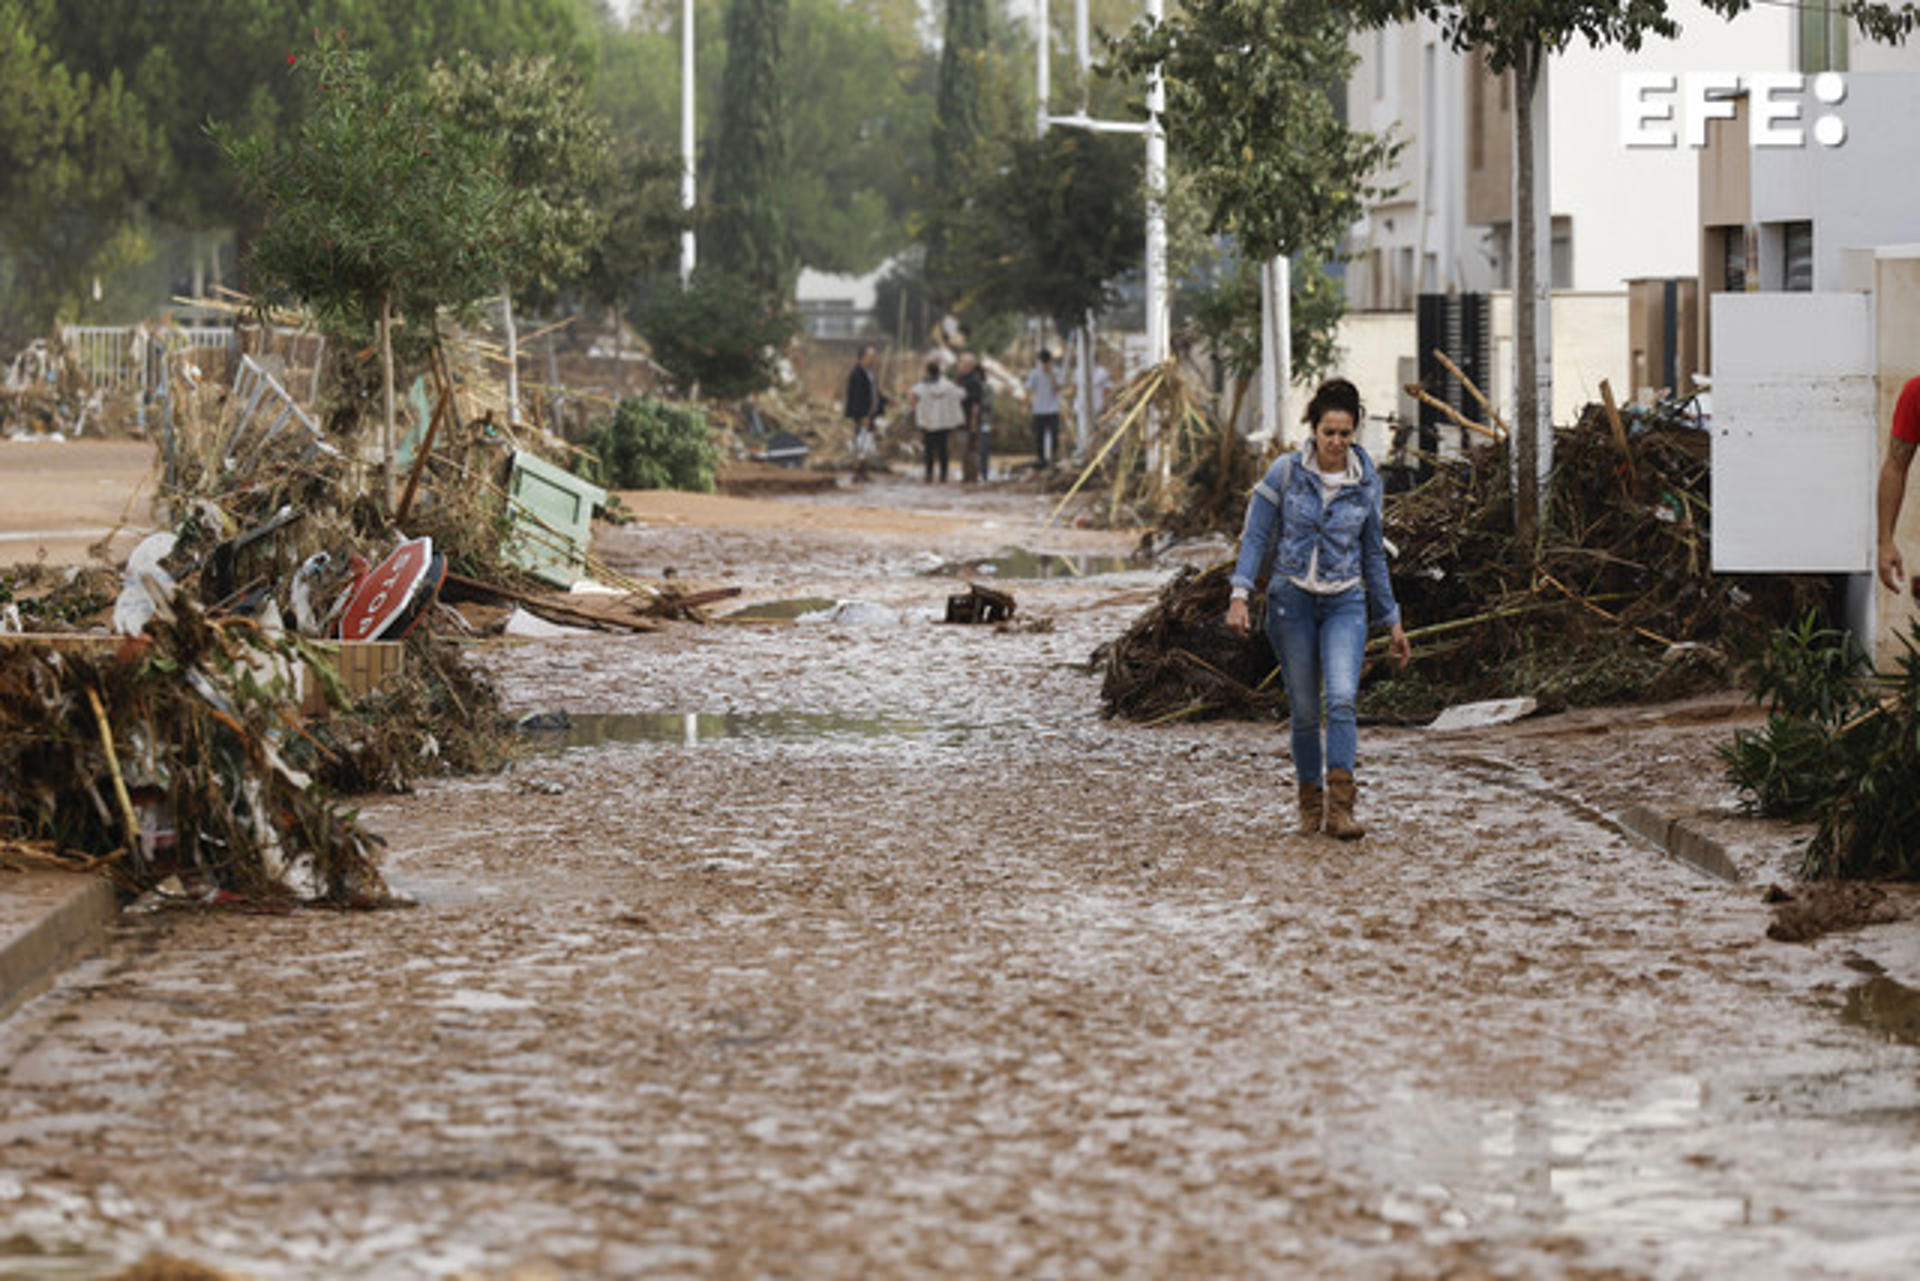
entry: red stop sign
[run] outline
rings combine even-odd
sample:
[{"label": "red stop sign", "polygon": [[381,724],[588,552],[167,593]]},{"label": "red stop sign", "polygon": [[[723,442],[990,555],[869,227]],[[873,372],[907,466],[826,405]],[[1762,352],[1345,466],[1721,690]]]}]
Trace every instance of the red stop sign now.
[{"label": "red stop sign", "polygon": [[354,591],[340,619],[339,635],[342,640],[357,641],[376,640],[402,614],[422,586],[432,559],[431,538],[423,537],[402,541],[393,553],[370,571]]}]

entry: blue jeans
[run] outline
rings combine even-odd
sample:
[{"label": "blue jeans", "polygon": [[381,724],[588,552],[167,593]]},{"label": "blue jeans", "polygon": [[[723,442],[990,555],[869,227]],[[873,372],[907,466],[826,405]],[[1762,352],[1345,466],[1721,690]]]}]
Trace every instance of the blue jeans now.
[{"label": "blue jeans", "polygon": [[[1367,633],[1367,605],[1364,587],[1358,585],[1337,595],[1317,595],[1278,576],[1269,586],[1266,618],[1269,641],[1282,666],[1290,706],[1292,751],[1298,779],[1305,783],[1321,783],[1324,769],[1353,770],[1357,749],[1356,699]],[[1321,740],[1323,688],[1325,733],[1324,764]]]}]

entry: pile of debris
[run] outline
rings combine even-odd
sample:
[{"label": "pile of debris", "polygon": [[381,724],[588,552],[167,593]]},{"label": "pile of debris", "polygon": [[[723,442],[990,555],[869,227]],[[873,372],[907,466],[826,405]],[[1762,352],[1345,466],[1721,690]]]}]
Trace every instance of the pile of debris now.
[{"label": "pile of debris", "polygon": [[1822,605],[1827,587],[1818,578],[1713,574],[1711,567],[1710,437],[1687,406],[1670,403],[1620,416],[1604,404],[1590,404],[1573,427],[1556,432],[1553,471],[1544,494],[1543,531],[1536,545],[1526,546],[1513,535],[1508,450],[1504,443],[1484,445],[1459,459],[1438,463],[1430,481],[1387,502],[1384,532],[1396,549],[1393,581],[1416,651],[1416,664],[1397,678],[1385,672],[1363,699],[1361,711],[1392,719],[1425,720],[1449,703],[1529,694],[1548,709],[1669,698],[1727,685],[1742,643]]},{"label": "pile of debris", "polygon": [[104,869],[131,891],[169,883],[196,897],[371,903],[384,898],[372,837],[330,798],[339,792],[403,788],[423,771],[497,769],[517,741],[494,689],[463,660],[459,641],[524,611],[566,626],[646,632],[668,617],[692,617],[729,592],[652,589],[601,565],[590,551],[590,516],[605,494],[572,474],[570,446],[538,429],[514,428],[486,405],[495,394],[481,358],[443,346],[414,390],[411,429],[396,443],[392,489],[368,440],[375,381],[368,355],[335,348],[324,411],[288,387],[272,359],[241,355],[229,385],[170,371],[159,418],[166,528],[137,546],[123,573],[22,568],[1,573],[0,674],[1,855]]},{"label": "pile of debris", "polygon": [[234,896],[258,904],[303,899],[366,907],[386,897],[376,863],[377,840],[314,783],[312,764],[333,754],[297,720],[300,681],[317,656],[296,633],[271,633],[249,618],[216,617],[185,593],[162,590],[142,634],[117,641],[68,635],[56,642],[17,634],[0,643],[0,793],[10,798],[0,857],[105,871],[130,892],[170,882],[205,899]]},{"label": "pile of debris", "polygon": [[[1670,404],[1620,417],[1596,403],[1570,428],[1557,432],[1542,538],[1527,546],[1514,536],[1507,445],[1492,442],[1457,458],[1432,460],[1433,476],[1415,489],[1387,498],[1385,524],[1396,593],[1416,655],[1406,673],[1392,673],[1377,638],[1360,703],[1364,718],[1422,723],[1453,703],[1529,695],[1546,709],[1674,697],[1727,685],[1739,645],[1822,604],[1826,585],[1812,578],[1715,575],[1711,572],[1708,436],[1684,407]],[[1154,610],[1108,650],[1104,702],[1111,713],[1151,719],[1172,715],[1272,715],[1276,700],[1236,694],[1235,684],[1256,685],[1203,639],[1225,613],[1227,565],[1171,583]],[[1196,675],[1199,656],[1220,673]]]},{"label": "pile of debris", "polygon": [[68,349],[58,336],[35,340],[11,357],[0,376],[0,434],[15,440],[60,439],[101,431],[109,392],[91,387]]},{"label": "pile of debris", "polygon": [[1162,589],[1158,602],[1119,638],[1098,648],[1091,662],[1103,672],[1102,697],[1104,714],[1155,724],[1176,719],[1203,719],[1215,717],[1269,718],[1285,714],[1285,692],[1270,646],[1261,631],[1240,638],[1223,622],[1230,597],[1231,565],[1222,563],[1200,572],[1186,567]]},{"label": "pile of debris", "polygon": [[1218,417],[1198,375],[1177,357],[1157,366],[1148,366],[1115,390],[1098,423],[1104,438],[1053,510],[1055,520],[1080,493],[1105,494],[1082,514],[1088,522],[1116,528],[1124,524],[1151,524],[1183,537],[1238,529],[1248,493],[1264,468],[1263,460],[1249,453],[1230,416]]}]

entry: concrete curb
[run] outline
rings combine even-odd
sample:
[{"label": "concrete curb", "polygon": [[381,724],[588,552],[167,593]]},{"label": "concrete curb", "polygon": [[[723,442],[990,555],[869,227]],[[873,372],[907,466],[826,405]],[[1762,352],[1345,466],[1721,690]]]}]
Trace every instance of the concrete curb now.
[{"label": "concrete curb", "polygon": [[14,900],[13,910],[0,915],[0,1020],[10,1016],[20,1005],[46,989],[62,969],[104,948],[108,930],[120,911],[112,887],[101,877],[57,872],[32,872],[0,879],[0,895]]},{"label": "concrete curb", "polygon": [[1671,857],[1709,875],[1731,883],[1740,883],[1744,879],[1722,842],[1702,833],[1683,819],[1665,816],[1642,804],[1634,804],[1621,814],[1619,820],[1622,827],[1660,849]]}]

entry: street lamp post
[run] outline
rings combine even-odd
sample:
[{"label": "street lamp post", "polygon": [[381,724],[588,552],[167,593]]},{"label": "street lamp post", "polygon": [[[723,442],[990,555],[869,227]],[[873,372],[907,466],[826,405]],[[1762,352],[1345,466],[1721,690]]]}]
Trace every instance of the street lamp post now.
[{"label": "street lamp post", "polygon": [[[1095,120],[1083,109],[1071,114],[1052,114],[1049,110],[1050,88],[1050,0],[1037,0],[1037,87],[1039,132],[1043,134],[1050,124],[1099,132],[1142,134],[1146,140],[1146,213],[1145,280],[1148,359],[1154,365],[1164,364],[1170,353],[1170,321],[1165,204],[1166,143],[1160,119],[1165,107],[1164,80],[1157,66],[1149,78],[1146,101],[1149,118],[1146,122]],[[1082,372],[1077,420],[1078,448],[1084,452],[1090,438],[1091,364],[1092,355],[1091,320],[1088,316],[1082,327],[1080,368]],[[1076,0],[1076,54],[1080,61],[1083,81],[1090,64],[1090,42],[1087,0]],[[1164,18],[1165,0],[1147,0],[1147,17],[1156,24]],[[1164,475],[1171,463],[1155,443],[1151,455]]]},{"label": "street lamp post", "polygon": [[681,190],[682,208],[689,221],[682,234],[680,272],[683,288],[689,284],[696,264],[697,253],[696,236],[691,224],[691,217],[696,198],[695,107],[695,19],[694,0],[683,0],[681,77],[682,83],[681,145],[683,165]]}]

